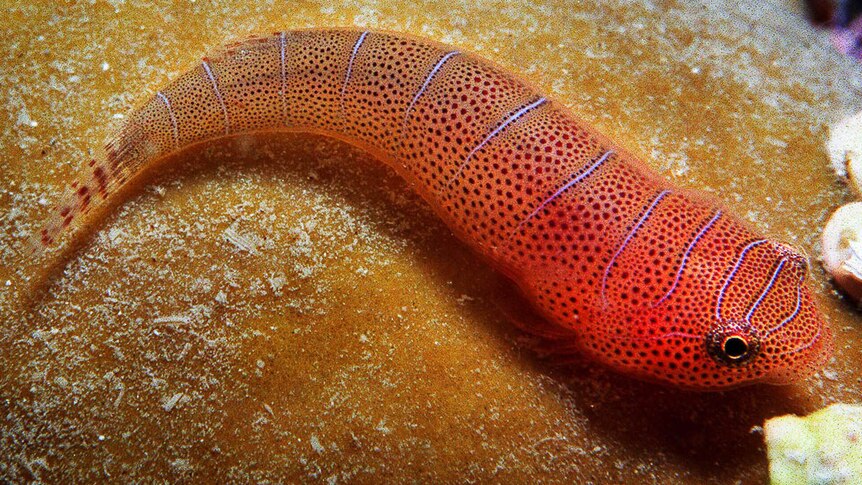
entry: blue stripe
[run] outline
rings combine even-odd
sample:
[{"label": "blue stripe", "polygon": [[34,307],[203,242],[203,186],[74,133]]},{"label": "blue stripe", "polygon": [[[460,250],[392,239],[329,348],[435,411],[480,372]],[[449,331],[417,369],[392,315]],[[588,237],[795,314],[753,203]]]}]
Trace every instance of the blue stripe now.
[{"label": "blue stripe", "polygon": [[520,109],[506,119],[496,128],[480,143],[470,152],[450,181],[449,186],[456,179],[458,178],[463,170],[469,163],[473,155],[482,148],[493,138],[513,122],[527,113],[547,102],[546,98],[539,98],[538,100]]},{"label": "blue stripe", "polygon": [[695,246],[706,233],[722,215],[721,211],[719,209],[713,217],[699,232],[688,246],[683,256],[681,263],[671,287],[667,293],[657,302],[652,307],[656,307],[662,304],[674,292],[677,287],[683,271],[687,262],[689,256]]},{"label": "blue stripe", "polygon": [[178,129],[177,122],[170,103],[168,99],[161,91],[157,91],[156,94],[167,108],[170,120],[172,126],[172,130],[175,149],[179,147],[178,134]]},{"label": "blue stripe", "polygon": [[821,335],[823,328],[823,321],[820,319],[817,332],[807,344],[802,345],[794,350],[779,354],[779,356],[790,355],[806,350],[811,347],[817,342]]},{"label": "blue stripe", "polygon": [[765,332],[764,337],[769,335],[778,330],[782,328],[795,318],[799,313],[801,309],[801,302],[802,282],[805,277],[804,272],[801,277],[797,286],[797,292],[796,305],[794,311],[786,318],[779,324]]},{"label": "blue stripe", "polygon": [[343,99],[343,97],[350,79],[355,58],[359,49],[360,48],[369,32],[365,30],[360,36],[353,48],[351,56],[349,60],[347,71],[341,95]]},{"label": "blue stripe", "polygon": [[787,261],[786,259],[782,259],[771,277],[768,283],[762,292],[745,317],[745,321],[750,323],[750,319],[771,289],[773,288],[776,280],[780,272],[783,268]]},{"label": "blue stripe", "polygon": [[627,236],[620,247],[609,262],[605,269],[602,281],[601,294],[603,306],[607,306],[606,294],[605,293],[608,276],[610,271],[616,260],[645,222],[662,199],[670,193],[670,190],[664,190],[656,197],[642,216]]},{"label": "blue stripe", "polygon": [[759,245],[767,242],[766,238],[752,242],[745,247],[742,251],[734,266],[725,281],[718,295],[716,306],[716,317],[719,321],[722,319],[721,314],[721,309],[723,302],[724,295],[732,279],[736,274],[744,259],[749,250]]},{"label": "blue stripe", "polygon": [[223,113],[225,128],[225,134],[230,134],[230,127],[228,115],[225,103],[220,92],[216,81],[209,65],[207,61],[205,60],[201,63],[212,85],[215,94],[220,103]]},{"label": "blue stripe", "polygon": [[459,50],[448,53],[439,60],[430,73],[419,90],[416,94],[406,110],[404,117],[404,122],[406,123],[407,118],[415,104],[423,93],[424,93],[430,83],[438,72],[448,60],[455,56],[460,54]]},{"label": "blue stripe", "polygon": [[567,183],[544,201],[522,221],[518,225],[514,232],[519,232],[523,225],[543,210],[547,205],[574,185],[580,182],[589,176],[605,162],[608,158],[614,154],[614,150],[608,150],[595,162]]},{"label": "blue stripe", "polygon": [[285,102],[286,92],[286,64],[285,60],[286,54],[286,32],[280,32],[280,50],[281,72],[281,90],[280,94],[282,107],[282,121],[286,124],[286,106]]}]

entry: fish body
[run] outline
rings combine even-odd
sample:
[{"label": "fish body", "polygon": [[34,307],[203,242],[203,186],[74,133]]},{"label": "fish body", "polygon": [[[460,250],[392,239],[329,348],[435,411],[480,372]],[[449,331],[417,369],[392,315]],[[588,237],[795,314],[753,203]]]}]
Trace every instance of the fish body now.
[{"label": "fish body", "polygon": [[755,382],[786,383],[811,373],[823,364],[831,349],[831,338],[806,287],[807,260],[789,247],[758,235],[741,221],[698,194],[673,187],[640,160],[516,76],[482,58],[450,46],[407,35],[352,29],[311,29],[254,37],[220,47],[132,112],[65,195],[50,220],[32,240],[37,252],[49,247],[65,229],[83,224],[85,214],[108,199],[133,177],[171,153],[208,140],[245,133],[276,131],[311,132],[334,137],[368,150],[397,171],[461,239],[516,282],[547,322],[530,329],[582,352],[623,373],[691,389],[722,389]]}]

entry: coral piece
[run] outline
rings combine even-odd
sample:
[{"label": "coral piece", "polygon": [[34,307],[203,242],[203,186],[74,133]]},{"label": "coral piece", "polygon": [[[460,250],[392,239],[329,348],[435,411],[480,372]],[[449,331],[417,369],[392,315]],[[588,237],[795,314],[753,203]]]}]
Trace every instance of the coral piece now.
[{"label": "coral piece", "polygon": [[789,415],[769,419],[764,426],[765,438],[767,444],[771,482],[775,485],[826,484],[862,484],[862,406],[850,404],[835,404],[804,417]]},{"label": "coral piece", "polygon": [[857,196],[862,197],[862,183],[860,179],[862,175],[862,111],[852,116],[846,118],[830,127],[830,135],[827,146],[831,162],[837,174],[842,177],[846,177],[851,187],[855,192]]},{"label": "coral piece", "polygon": [[841,207],[831,216],[827,223],[822,236],[822,251],[823,263],[826,269],[834,278],[836,283],[857,301],[862,301],[862,202],[855,202]]}]

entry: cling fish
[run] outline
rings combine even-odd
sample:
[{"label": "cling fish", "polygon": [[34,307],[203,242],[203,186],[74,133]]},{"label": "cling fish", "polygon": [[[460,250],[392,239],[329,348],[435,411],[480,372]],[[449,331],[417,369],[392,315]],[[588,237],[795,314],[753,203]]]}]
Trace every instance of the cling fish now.
[{"label": "cling fish", "polygon": [[408,35],[351,29],[312,29],[252,37],[217,49],[134,111],[74,181],[49,220],[31,239],[32,251],[42,253],[64,232],[81,226],[92,209],[108,200],[128,181],[169,154],[201,142],[239,134],[274,131],[319,133],[364,148],[395,169],[463,241],[514,280],[545,321],[520,325],[559,344],[560,349],[574,349],[624,374],[685,388],[709,391],[753,383],[784,384],[803,378],[822,366],[832,350],[832,339],[806,285],[808,261],[789,246],[759,236],[743,222],[698,194],[675,188],[631,154],[514,75],[480,57],[446,45]]}]

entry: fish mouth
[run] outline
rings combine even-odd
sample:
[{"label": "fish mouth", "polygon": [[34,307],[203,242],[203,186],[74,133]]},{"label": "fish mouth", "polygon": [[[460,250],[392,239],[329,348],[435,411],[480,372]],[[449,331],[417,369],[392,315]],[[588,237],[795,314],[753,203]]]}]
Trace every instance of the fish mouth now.
[{"label": "fish mouth", "polygon": [[779,359],[790,357],[803,353],[811,354],[803,357],[797,364],[781,368],[769,373],[762,381],[769,384],[784,385],[791,384],[811,376],[821,369],[831,357],[833,344],[830,331],[823,321],[819,321],[817,332],[806,342],[792,349],[777,355]]}]

